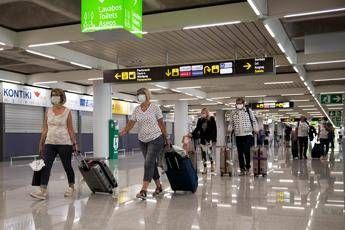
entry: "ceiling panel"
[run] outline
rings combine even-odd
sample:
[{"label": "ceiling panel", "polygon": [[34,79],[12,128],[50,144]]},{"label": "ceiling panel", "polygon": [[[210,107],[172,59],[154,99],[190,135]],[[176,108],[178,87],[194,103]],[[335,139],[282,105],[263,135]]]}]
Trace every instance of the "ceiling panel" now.
[{"label": "ceiling panel", "polygon": [[305,65],[306,70],[309,71],[318,71],[335,70],[344,70],[345,68],[345,62],[341,62],[343,63],[333,63],[325,64],[309,65]]},{"label": "ceiling panel", "polygon": [[64,47],[77,51],[102,59],[115,62],[117,55],[119,59],[119,64],[129,67],[166,65],[166,55],[168,52],[168,64],[172,65],[176,64],[204,62],[228,59],[245,58],[264,56],[273,56],[281,53],[275,42],[269,35],[260,21],[248,22],[234,25],[188,30],[183,30],[155,33],[145,35],[143,39],[134,41],[104,42],[90,41],[66,44]]},{"label": "ceiling panel", "polygon": [[17,65],[2,67],[0,67],[1,69],[15,72],[25,74],[31,74],[49,72],[54,72],[57,70],[46,67],[30,64],[23,64],[21,65]]}]

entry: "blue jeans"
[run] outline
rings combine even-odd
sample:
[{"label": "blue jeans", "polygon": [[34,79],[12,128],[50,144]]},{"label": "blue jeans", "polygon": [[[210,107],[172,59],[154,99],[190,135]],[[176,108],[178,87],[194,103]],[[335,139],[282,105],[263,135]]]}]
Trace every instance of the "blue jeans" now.
[{"label": "blue jeans", "polygon": [[164,144],[164,140],[163,136],[161,136],[157,138],[156,139],[146,143],[140,141],[140,146],[145,160],[144,167],[144,176],[143,181],[151,182],[153,180],[152,179],[156,181],[160,178],[157,165],[158,158],[161,153],[163,150]]}]

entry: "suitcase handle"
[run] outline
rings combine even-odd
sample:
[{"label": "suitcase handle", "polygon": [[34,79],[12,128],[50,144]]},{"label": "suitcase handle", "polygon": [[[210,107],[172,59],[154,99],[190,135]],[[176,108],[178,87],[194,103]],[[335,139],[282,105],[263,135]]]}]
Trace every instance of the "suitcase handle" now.
[{"label": "suitcase handle", "polygon": [[76,158],[79,164],[84,163],[84,164],[89,171],[90,168],[85,159],[82,155],[80,151],[76,151],[74,152],[73,153],[74,157]]}]

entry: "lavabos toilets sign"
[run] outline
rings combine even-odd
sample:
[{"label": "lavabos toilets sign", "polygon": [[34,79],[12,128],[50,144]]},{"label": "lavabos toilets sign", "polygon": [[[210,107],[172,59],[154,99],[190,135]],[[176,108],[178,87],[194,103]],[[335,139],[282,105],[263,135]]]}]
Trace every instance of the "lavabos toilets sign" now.
[{"label": "lavabos toilets sign", "polygon": [[[0,86],[2,93],[0,99],[3,103],[12,104],[27,105],[34,106],[49,107],[51,106],[50,97],[50,93],[51,91],[47,89],[43,89],[36,87],[27,86],[8,83],[2,83]],[[66,99],[67,97],[66,107],[67,107],[73,110],[88,111],[93,111],[93,96],[80,95],[66,92]]]}]

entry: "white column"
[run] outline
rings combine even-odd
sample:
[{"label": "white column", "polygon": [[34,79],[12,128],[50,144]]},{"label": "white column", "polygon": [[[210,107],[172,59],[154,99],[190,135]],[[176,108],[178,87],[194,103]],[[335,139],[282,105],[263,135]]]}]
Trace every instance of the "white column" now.
[{"label": "white column", "polygon": [[188,106],[187,102],[183,101],[179,101],[175,103],[174,120],[174,139],[175,145],[182,146],[182,137],[188,133]]},{"label": "white column", "polygon": [[94,98],[93,124],[93,143],[94,149],[93,147],[95,157],[102,157],[109,158],[109,152],[108,123],[112,116],[112,104],[111,84],[104,84],[103,81],[95,81],[93,86]]},{"label": "white column", "polygon": [[[225,120],[225,111],[223,110],[217,110],[216,113],[217,134],[217,146],[225,146],[226,144],[226,132],[227,128]],[[216,160],[215,158],[216,166],[216,171],[218,175],[220,172],[220,148],[217,148],[216,155]]]},{"label": "white column", "polygon": [[225,136],[226,138],[226,132],[227,128],[225,120],[225,111],[223,110],[217,110],[216,113],[217,132],[217,146],[224,146],[226,145],[226,141]]}]

